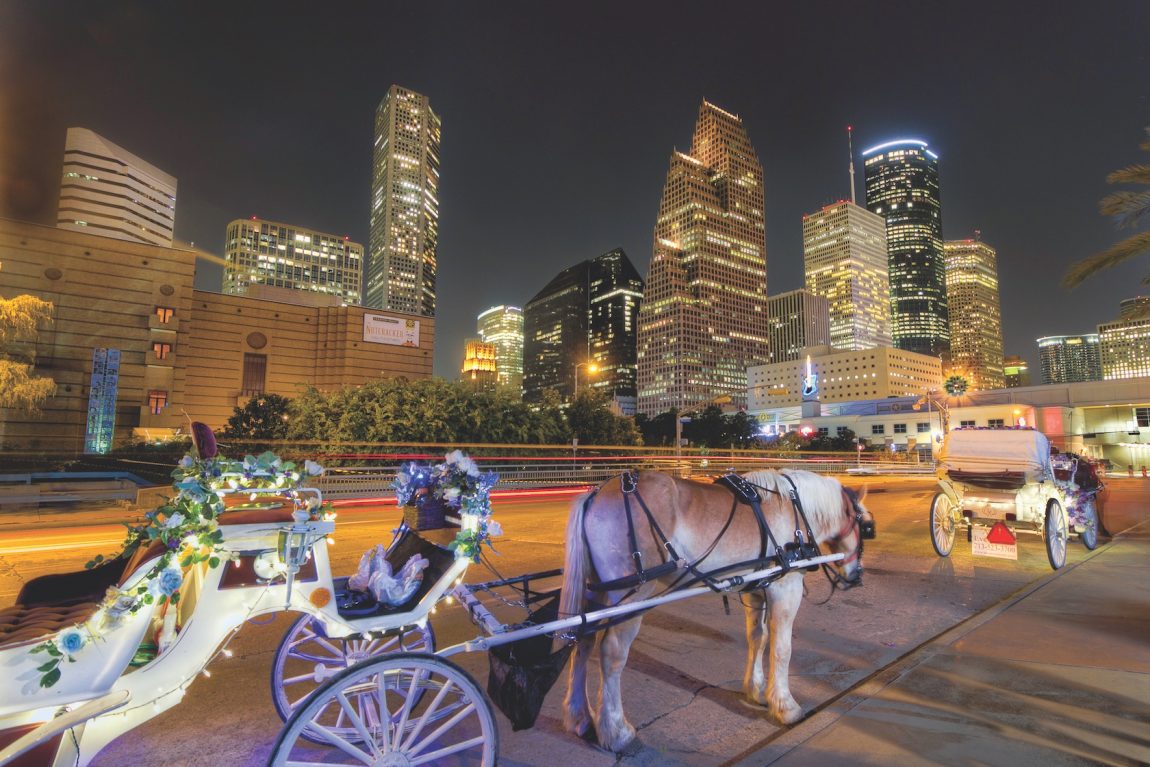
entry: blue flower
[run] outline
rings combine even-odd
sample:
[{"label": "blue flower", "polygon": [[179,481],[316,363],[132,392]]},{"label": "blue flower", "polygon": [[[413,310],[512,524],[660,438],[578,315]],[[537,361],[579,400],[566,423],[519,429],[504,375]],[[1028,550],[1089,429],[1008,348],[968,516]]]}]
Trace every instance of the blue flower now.
[{"label": "blue flower", "polygon": [[72,627],[59,633],[56,638],[56,645],[59,650],[69,656],[73,655],[81,650],[86,643],[85,637],[82,631],[76,627]]},{"label": "blue flower", "polygon": [[177,568],[167,568],[160,573],[156,580],[160,593],[166,596],[170,596],[180,588],[183,578],[182,572]]}]

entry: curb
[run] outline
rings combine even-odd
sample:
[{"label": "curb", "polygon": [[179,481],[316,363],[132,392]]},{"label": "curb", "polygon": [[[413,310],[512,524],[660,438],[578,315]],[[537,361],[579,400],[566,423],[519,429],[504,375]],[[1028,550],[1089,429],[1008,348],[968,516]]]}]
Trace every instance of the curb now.
[{"label": "curb", "polygon": [[1110,548],[1128,532],[1148,523],[1142,522],[1118,534],[1086,555],[1083,559],[1028,584],[994,604],[930,638],[883,666],[879,667],[855,684],[813,707],[803,720],[794,725],[781,728],[749,749],[722,763],[723,767],[763,767],[774,763],[839,721],[843,716],[931,659],[941,651],[997,617],[1010,608],[1064,576],[1073,572]]}]

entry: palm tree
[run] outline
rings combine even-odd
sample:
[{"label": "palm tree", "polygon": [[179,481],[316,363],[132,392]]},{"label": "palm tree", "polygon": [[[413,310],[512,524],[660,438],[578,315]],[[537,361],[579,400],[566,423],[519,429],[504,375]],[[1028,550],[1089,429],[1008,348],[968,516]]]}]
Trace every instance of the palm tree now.
[{"label": "palm tree", "polygon": [[[1103,251],[1073,264],[1063,278],[1063,285],[1067,288],[1074,288],[1100,271],[1111,268],[1137,256],[1150,253],[1150,231],[1142,231],[1126,238]],[[1150,188],[1140,191],[1117,191],[1100,200],[1099,209],[1103,215],[1115,217],[1118,228],[1133,228],[1139,224],[1143,216],[1150,214]],[[1106,181],[1111,184],[1139,184],[1150,187],[1150,164],[1136,164],[1109,174]],[[1150,152],[1150,126],[1146,130],[1148,140],[1139,145],[1142,150]],[[1142,280],[1142,284],[1150,284],[1150,276]]]}]

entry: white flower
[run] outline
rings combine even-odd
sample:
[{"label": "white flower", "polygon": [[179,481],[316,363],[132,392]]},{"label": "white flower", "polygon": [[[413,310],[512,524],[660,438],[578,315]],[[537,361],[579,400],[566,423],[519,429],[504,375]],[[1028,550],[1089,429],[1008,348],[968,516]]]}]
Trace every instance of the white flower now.
[{"label": "white flower", "polygon": [[164,528],[169,529],[178,527],[186,520],[182,513],[177,512],[169,517],[164,523]]},{"label": "white flower", "polygon": [[478,467],[472,459],[468,457],[464,457],[459,464],[459,468],[469,476],[474,477],[479,477],[479,471]]},{"label": "white flower", "polygon": [[456,502],[459,498],[461,494],[460,488],[455,487],[446,488],[443,493],[444,500],[450,503]]},{"label": "white flower", "polygon": [[194,463],[194,459],[189,455],[185,455],[179,462],[179,466],[184,469],[191,468]]},{"label": "white flower", "polygon": [[309,459],[305,461],[304,467],[305,473],[309,476],[318,476],[323,474],[325,470],[320,464]]},{"label": "white flower", "polygon": [[459,465],[466,458],[461,451],[457,449],[446,454],[445,457],[445,462],[450,465]]},{"label": "white flower", "polygon": [[496,520],[489,520],[486,526],[488,535],[494,537],[503,536],[503,531],[501,526]]}]

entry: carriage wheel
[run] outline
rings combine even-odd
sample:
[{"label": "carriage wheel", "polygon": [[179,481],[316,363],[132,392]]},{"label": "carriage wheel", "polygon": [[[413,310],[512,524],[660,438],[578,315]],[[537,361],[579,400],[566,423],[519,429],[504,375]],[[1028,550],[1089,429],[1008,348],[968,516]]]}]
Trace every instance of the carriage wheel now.
[{"label": "carriage wheel", "polygon": [[[371,659],[342,671],[314,692],[290,717],[277,740],[268,765],[274,767],[340,764],[406,767],[423,764],[486,767],[495,765],[498,752],[498,731],[490,705],[471,675],[448,661],[432,654],[403,652]],[[354,742],[340,734],[349,730],[354,733]]]},{"label": "carriage wheel", "polygon": [[1085,524],[1083,528],[1079,533],[1079,538],[1087,550],[1093,550],[1098,546],[1099,524],[1096,503],[1094,499],[1092,499],[1084,505]]},{"label": "carriage wheel", "polygon": [[957,525],[955,505],[945,493],[939,492],[935,496],[932,502],[930,512],[931,539],[934,550],[941,557],[947,557],[951,553],[955,541]]},{"label": "carriage wheel", "polygon": [[[327,638],[322,622],[304,614],[289,628],[276,651],[270,679],[273,703],[282,721],[286,721],[314,690],[339,672],[357,663],[384,654],[405,651],[435,652],[435,639],[430,623],[406,631],[374,637],[358,635],[340,639]],[[355,733],[349,730],[343,737],[354,737]]]},{"label": "carriage wheel", "polygon": [[1048,503],[1045,517],[1044,536],[1049,563],[1054,570],[1060,569],[1065,563],[1067,554],[1068,524],[1065,512],[1060,502],[1052,499]]}]

